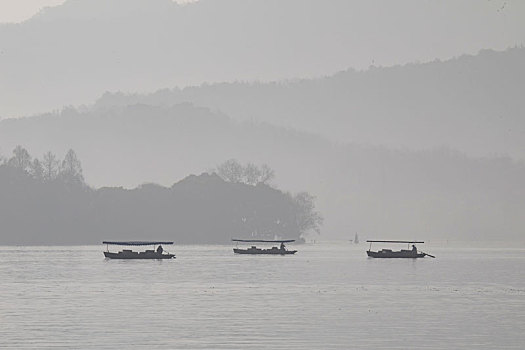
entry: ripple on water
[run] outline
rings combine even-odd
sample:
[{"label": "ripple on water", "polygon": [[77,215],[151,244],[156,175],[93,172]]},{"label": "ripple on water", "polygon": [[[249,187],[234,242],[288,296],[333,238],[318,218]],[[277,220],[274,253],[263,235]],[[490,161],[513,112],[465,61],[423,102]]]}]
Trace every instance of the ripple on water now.
[{"label": "ripple on water", "polygon": [[103,258],[100,247],[0,247],[0,348],[35,349],[55,348],[116,349],[174,349],[245,349],[252,346],[261,349],[330,349],[353,348],[392,349],[521,349],[525,341],[525,282],[522,276],[525,266],[523,251],[466,251],[441,250],[438,259],[388,261],[366,258],[363,249],[342,245],[318,244],[299,246],[299,254],[289,257],[234,256],[229,246],[183,246],[174,248],[178,259],[169,261],[110,261]]}]

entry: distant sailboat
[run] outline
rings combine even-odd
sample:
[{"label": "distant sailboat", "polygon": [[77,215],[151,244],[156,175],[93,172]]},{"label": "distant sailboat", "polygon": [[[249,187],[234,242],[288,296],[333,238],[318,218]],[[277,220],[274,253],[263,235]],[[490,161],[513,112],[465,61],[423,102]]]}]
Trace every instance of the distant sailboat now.
[{"label": "distant sailboat", "polygon": [[358,235],[356,232],[354,240],[354,244],[359,244],[359,240]]}]

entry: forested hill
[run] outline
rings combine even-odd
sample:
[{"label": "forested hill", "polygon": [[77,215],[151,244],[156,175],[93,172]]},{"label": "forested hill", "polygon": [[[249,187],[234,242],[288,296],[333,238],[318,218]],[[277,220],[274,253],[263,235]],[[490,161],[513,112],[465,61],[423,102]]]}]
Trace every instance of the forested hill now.
[{"label": "forested hill", "polygon": [[271,183],[284,190],[296,192],[307,191],[316,197],[316,206],[325,219],[323,226],[323,238],[352,238],[356,231],[362,236],[391,238],[416,237],[420,239],[475,240],[523,240],[524,217],[519,210],[525,206],[525,164],[505,157],[475,158],[447,148],[418,152],[380,147],[334,144],[318,136],[258,123],[236,122],[221,114],[184,104],[170,107],[137,105],[80,111],[69,109],[43,116],[0,121],[0,147],[4,158],[10,158],[12,149],[18,144],[25,145],[33,155],[40,158],[48,150],[62,157],[69,147],[75,149],[83,163],[86,182],[95,187],[120,186],[132,189],[145,182],[154,182],[170,188],[174,179],[209,171],[227,159],[236,158],[242,163],[268,164],[277,174]]},{"label": "forested hill", "polygon": [[228,243],[232,237],[267,239],[278,237],[289,239],[300,239],[300,235],[311,229],[318,230],[321,218],[313,209],[313,198],[304,192],[294,196],[284,193],[261,182],[255,185],[229,182],[214,174],[191,175],[169,187],[152,184],[146,184],[130,190],[119,188],[107,188],[93,189],[84,184],[76,175],[70,176],[61,171],[51,178],[44,172],[35,172],[32,162],[25,171],[15,162],[5,162],[0,168],[0,245],[33,245],[96,244],[104,240],[151,240],[160,239],[173,240],[177,243]]},{"label": "forested hill", "polygon": [[476,157],[507,155],[517,159],[525,160],[525,110],[521,95],[525,88],[525,48],[515,48],[500,52],[485,50],[474,56],[466,55],[450,60],[390,67],[372,67],[365,71],[347,70],[326,78],[270,83],[232,83],[214,84],[182,89],[164,89],[151,94],[105,94],[96,105],[100,107],[141,103],[166,106],[186,102],[220,111],[237,120],[252,120],[271,123],[321,135],[330,140],[420,150],[446,146]]}]

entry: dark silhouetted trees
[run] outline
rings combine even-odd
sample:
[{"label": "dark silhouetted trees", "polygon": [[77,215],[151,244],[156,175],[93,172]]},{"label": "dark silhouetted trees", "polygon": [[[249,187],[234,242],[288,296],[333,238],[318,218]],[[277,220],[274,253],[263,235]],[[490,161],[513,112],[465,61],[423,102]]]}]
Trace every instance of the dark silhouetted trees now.
[{"label": "dark silhouetted trees", "polygon": [[35,158],[33,159],[26,149],[19,145],[13,150],[13,156],[7,160],[0,158],[0,165],[22,172],[39,182],[53,180],[60,178],[61,182],[69,184],[81,185],[85,185],[81,163],[73,149],[69,149],[61,163],[59,162],[54,154],[50,152],[45,153],[42,160]]},{"label": "dark silhouetted trees", "polygon": [[215,173],[189,176],[168,188],[155,184],[145,184],[131,190],[120,188],[107,188],[93,189],[85,184],[80,160],[73,150],[69,150],[60,164],[50,151],[45,154],[42,161],[31,157],[23,147],[17,145],[11,159],[0,163],[0,220],[2,227],[0,231],[0,244],[95,244],[105,239],[172,239],[179,243],[228,243],[232,237],[270,239],[278,238],[297,239],[309,231],[319,232],[319,226],[322,222],[320,215],[315,211],[314,198],[306,193],[300,193],[294,196],[271,187],[261,181],[272,177],[264,174],[274,174],[269,167],[264,170],[252,164],[244,166],[233,160],[223,164],[223,174],[229,174],[228,182]]}]

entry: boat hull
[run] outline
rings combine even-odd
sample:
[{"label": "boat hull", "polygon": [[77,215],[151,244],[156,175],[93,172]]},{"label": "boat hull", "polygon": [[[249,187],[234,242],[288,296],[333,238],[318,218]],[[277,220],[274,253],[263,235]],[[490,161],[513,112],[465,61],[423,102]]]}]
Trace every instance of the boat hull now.
[{"label": "boat hull", "polygon": [[422,258],[426,256],[426,254],[424,253],[420,253],[414,252],[410,250],[402,251],[396,251],[382,250],[377,252],[373,251],[367,251],[367,255],[370,257],[375,258]]},{"label": "boat hull", "polygon": [[104,252],[104,257],[111,259],[170,259],[175,258],[175,254],[162,254],[155,252],[120,252],[116,253],[110,252]]},{"label": "boat hull", "polygon": [[259,248],[253,249],[254,248],[242,249],[234,248],[233,251],[237,254],[261,255],[291,255],[296,253],[298,251],[294,250],[290,250],[270,249],[257,249]]}]

